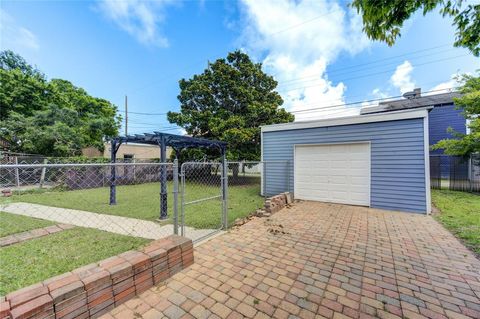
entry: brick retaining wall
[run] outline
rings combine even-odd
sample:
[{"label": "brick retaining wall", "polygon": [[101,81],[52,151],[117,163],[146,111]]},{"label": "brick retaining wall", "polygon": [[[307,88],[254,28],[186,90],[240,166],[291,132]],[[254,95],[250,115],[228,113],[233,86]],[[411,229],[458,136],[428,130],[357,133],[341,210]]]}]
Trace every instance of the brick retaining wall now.
[{"label": "brick retaining wall", "polygon": [[264,209],[266,213],[271,214],[275,213],[279,211],[284,208],[287,204],[291,204],[293,201],[293,197],[292,193],[288,192],[286,192],[267,198],[265,202]]},{"label": "brick retaining wall", "polygon": [[9,318],[16,319],[59,318],[65,319],[74,318],[96,318],[135,296],[162,282],[176,273],[193,264],[193,245],[191,240],[180,236],[173,235],[166,238],[151,242],[140,251],[129,251],[93,264],[85,266],[8,294],[4,297],[0,297],[0,319]]}]

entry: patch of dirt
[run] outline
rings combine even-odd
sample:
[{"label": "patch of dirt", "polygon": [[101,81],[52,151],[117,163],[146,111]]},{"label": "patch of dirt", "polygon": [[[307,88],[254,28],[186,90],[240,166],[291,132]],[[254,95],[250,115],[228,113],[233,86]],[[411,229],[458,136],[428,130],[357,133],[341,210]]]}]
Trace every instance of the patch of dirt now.
[{"label": "patch of dirt", "polygon": [[441,214],[441,212],[432,202],[431,211],[432,216],[436,216]]},{"label": "patch of dirt", "polygon": [[274,235],[279,235],[290,234],[290,233],[286,231],[284,226],[283,225],[279,223],[275,223],[274,221],[269,218],[264,222],[265,227],[266,225],[267,227],[267,232]]}]

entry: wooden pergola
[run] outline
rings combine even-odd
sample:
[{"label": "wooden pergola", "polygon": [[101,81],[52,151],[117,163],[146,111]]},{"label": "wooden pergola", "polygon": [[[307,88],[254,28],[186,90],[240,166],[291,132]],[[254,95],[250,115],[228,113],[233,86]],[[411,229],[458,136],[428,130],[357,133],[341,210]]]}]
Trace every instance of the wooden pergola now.
[{"label": "wooden pergola", "polygon": [[[134,143],[156,145],[160,146],[160,163],[167,163],[166,150],[167,146],[171,147],[175,152],[175,154],[179,154],[182,150],[190,148],[215,148],[219,150],[224,164],[226,164],[226,152],[227,142],[192,137],[160,132],[154,132],[152,133],[146,133],[113,138],[111,141],[111,163],[116,163],[116,155],[119,148],[123,143]],[[168,219],[167,208],[167,174],[166,165],[162,165],[160,169],[160,181],[161,185],[160,202],[160,219]],[[116,205],[116,170],[112,165],[110,191],[110,205]],[[226,186],[222,183],[222,190],[225,195]]]}]

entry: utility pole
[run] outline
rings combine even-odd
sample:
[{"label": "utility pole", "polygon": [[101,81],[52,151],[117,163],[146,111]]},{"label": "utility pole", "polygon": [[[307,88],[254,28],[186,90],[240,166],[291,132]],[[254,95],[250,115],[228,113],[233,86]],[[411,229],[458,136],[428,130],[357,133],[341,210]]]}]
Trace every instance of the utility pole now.
[{"label": "utility pole", "polygon": [[126,94],[125,96],[125,136],[129,135],[128,134],[128,98]]}]

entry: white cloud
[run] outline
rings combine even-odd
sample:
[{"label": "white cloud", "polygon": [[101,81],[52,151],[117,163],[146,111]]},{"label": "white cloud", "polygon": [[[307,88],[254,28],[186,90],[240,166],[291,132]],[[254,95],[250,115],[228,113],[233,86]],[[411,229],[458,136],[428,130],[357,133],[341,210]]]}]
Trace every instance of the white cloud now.
[{"label": "white cloud", "polygon": [[409,61],[405,61],[397,67],[394,73],[391,77],[390,80],[393,86],[400,90],[402,94],[409,91],[413,91],[415,84],[411,77],[411,72],[414,70],[412,65]]},{"label": "white cloud", "polygon": [[169,43],[167,37],[163,35],[160,29],[161,24],[165,21],[165,8],[169,5],[175,2],[172,0],[145,1],[138,0],[103,0],[98,3],[98,7],[103,14],[118,25],[122,29],[137,39],[141,44],[151,45],[161,47],[168,47]]},{"label": "white cloud", "polygon": [[361,20],[354,12],[344,8],[334,1],[316,1],[302,0],[298,1],[278,0],[242,0],[242,8],[244,15],[244,29],[239,42],[250,53],[262,60],[266,69],[270,74],[274,74],[279,83],[278,89],[285,102],[284,106],[291,111],[301,111],[316,109],[315,111],[296,113],[296,120],[306,120],[336,116],[358,114],[358,108],[343,106],[332,108],[318,109],[326,106],[345,103],[344,94],[346,90],[344,83],[333,83],[327,77],[327,66],[333,62],[341,52],[356,54],[368,46],[369,42],[361,30]]},{"label": "white cloud", "polygon": [[26,28],[18,25],[13,17],[9,15],[6,11],[0,9],[0,30],[1,40],[0,44],[2,50],[7,49],[18,51],[22,51],[22,49],[38,50],[40,46],[37,38],[33,32]]},{"label": "white cloud", "polygon": [[374,88],[376,89],[372,90],[372,93],[371,93],[375,100],[376,99],[384,99],[388,97],[389,96],[388,93],[387,93],[383,91],[379,88]]},{"label": "white cloud", "polygon": [[433,91],[429,93],[424,94],[427,95],[445,93],[452,90],[459,85],[458,80],[457,82],[456,78],[459,74],[451,74],[451,79],[445,82],[440,83],[436,85],[432,88],[427,91]]}]

